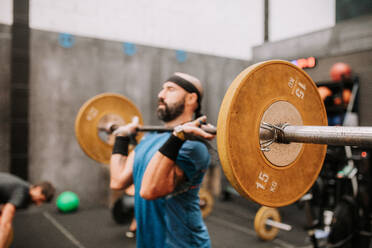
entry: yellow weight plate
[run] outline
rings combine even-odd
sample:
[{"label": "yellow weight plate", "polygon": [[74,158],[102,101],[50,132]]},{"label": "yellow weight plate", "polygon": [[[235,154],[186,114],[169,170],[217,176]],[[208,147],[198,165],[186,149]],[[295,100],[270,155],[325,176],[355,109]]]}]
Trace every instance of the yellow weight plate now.
[{"label": "yellow weight plate", "polygon": [[277,235],[279,231],[279,229],[275,227],[266,225],[266,220],[270,219],[274,221],[279,222],[281,221],[280,215],[277,209],[264,206],[260,208],[256,214],[254,221],[254,228],[258,236],[263,240],[273,240]]},{"label": "yellow weight plate", "polygon": [[[105,137],[101,137],[99,127],[110,121],[121,124],[129,123],[134,116],[138,116],[140,125],[142,125],[143,121],[141,113],[133,103],[122,95],[111,93],[103,93],[92,98],[85,103],[79,110],[75,123],[75,131],[78,142],[84,152],[90,157],[98,162],[105,164],[109,164],[113,145],[113,137],[109,136]],[[138,142],[142,134],[137,134]]]},{"label": "yellow weight plate", "polygon": [[209,216],[213,209],[214,201],[213,197],[210,192],[206,190],[201,188],[199,192],[200,204],[199,203],[202,214],[202,217],[205,218],[208,216]]},{"label": "yellow weight plate", "polygon": [[[217,138],[218,152],[225,175],[237,191],[243,196],[265,206],[276,207],[288,205],[294,202],[307,192],[318,176],[322,166],[326,151],[326,145],[304,144],[295,147],[296,151],[290,154],[288,158],[282,161],[278,152],[272,158],[261,149],[259,135],[259,130],[263,119],[272,121],[274,125],[282,124],[286,122],[291,123],[294,113],[296,113],[295,121],[304,125],[327,125],[327,119],[325,109],[316,86],[309,76],[300,68],[286,61],[273,60],[252,65],[239,74],[229,87],[221,105],[217,126]],[[273,107],[283,106],[289,109],[296,109],[289,111],[275,111]],[[287,144],[274,144],[281,147],[286,148]],[[276,112],[280,112],[280,119],[275,117]],[[282,149],[283,156],[287,156],[285,149]]]}]

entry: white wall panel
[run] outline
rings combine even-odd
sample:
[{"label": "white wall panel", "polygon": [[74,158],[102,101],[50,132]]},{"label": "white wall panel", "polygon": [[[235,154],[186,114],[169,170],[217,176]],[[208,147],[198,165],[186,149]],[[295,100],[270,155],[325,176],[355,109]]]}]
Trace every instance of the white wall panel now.
[{"label": "white wall panel", "polygon": [[331,27],[335,25],[335,0],[270,0],[269,21],[269,37],[270,41],[277,41],[293,37]]},{"label": "white wall panel", "polygon": [[[60,32],[65,32],[83,36],[130,42],[152,46],[183,50],[214,55],[248,60],[252,58],[251,47],[262,44],[263,40],[264,27],[263,23],[264,17],[263,0],[236,0],[232,1],[216,0],[77,0],[51,1],[47,0],[30,0],[30,28]],[[269,35],[271,41],[281,40],[330,27],[335,24],[335,0],[271,0],[270,4]]]},{"label": "white wall panel", "polygon": [[91,37],[131,42],[160,47],[170,48],[234,58],[251,59],[251,46],[262,44],[263,39],[263,0],[236,0],[232,1],[216,0],[155,0],[67,0],[61,1],[39,0],[30,0],[30,28],[60,32],[64,32]]},{"label": "white wall panel", "polygon": [[13,0],[0,0],[0,23],[10,25],[13,23]]}]

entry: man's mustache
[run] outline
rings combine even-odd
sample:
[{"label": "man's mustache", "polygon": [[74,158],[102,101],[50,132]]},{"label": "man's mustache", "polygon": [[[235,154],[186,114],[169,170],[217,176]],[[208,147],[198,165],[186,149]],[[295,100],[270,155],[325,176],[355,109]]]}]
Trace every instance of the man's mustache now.
[{"label": "man's mustache", "polygon": [[158,101],[158,105],[162,104],[166,106],[167,106],[167,105],[164,100],[165,99],[159,98]]}]

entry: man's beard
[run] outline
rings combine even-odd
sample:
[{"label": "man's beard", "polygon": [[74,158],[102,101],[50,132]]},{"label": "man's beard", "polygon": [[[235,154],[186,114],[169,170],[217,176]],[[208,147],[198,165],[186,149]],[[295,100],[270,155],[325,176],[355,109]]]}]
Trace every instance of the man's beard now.
[{"label": "man's beard", "polygon": [[165,108],[160,108],[158,107],[157,111],[157,115],[159,119],[165,122],[169,122],[175,119],[183,113],[185,105],[185,100],[184,98],[179,101],[175,103],[170,106],[166,104],[163,100],[164,99],[159,99],[158,103],[162,103]]}]

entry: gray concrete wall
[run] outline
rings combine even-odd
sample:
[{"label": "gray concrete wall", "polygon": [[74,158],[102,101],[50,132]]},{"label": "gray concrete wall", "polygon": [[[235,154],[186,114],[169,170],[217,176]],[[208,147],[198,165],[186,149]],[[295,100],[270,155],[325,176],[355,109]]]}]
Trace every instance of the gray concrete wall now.
[{"label": "gray concrete wall", "polygon": [[339,62],[343,62],[348,64],[352,67],[353,74],[359,76],[360,80],[360,94],[359,101],[360,125],[367,126],[372,125],[372,113],[370,110],[372,106],[372,43],[372,16],[368,15],[338,23],[335,27],[294,38],[277,42],[270,43],[266,43],[261,46],[255,47],[253,53],[255,62],[271,59],[281,59],[290,60],[305,57],[314,56],[317,60],[317,66],[312,69],[305,69],[315,82],[322,82],[331,80],[329,71],[334,63]]},{"label": "gray concrete wall", "polygon": [[85,155],[77,143],[74,132],[74,121],[79,109],[85,101],[98,94],[106,92],[116,92],[124,95],[133,101],[139,108],[144,118],[146,124],[159,124],[155,114],[157,95],[163,81],[176,71],[180,71],[192,74],[199,78],[205,85],[205,98],[203,104],[203,111],[209,116],[211,123],[216,123],[220,103],[229,84],[242,70],[248,66],[250,62],[204,55],[188,53],[186,62],[181,63],[176,60],[175,51],[143,46],[137,46],[137,52],[132,56],[124,55],[122,43],[79,37],[75,37],[75,44],[70,48],[63,48],[58,44],[58,33],[32,30],[31,39],[30,116],[30,143],[29,152],[30,156],[29,171],[31,181],[36,181],[48,179],[55,183],[59,192],[69,190],[76,192],[80,197],[84,205],[107,204],[109,192],[109,174],[107,166],[99,164]]},{"label": "gray concrete wall", "polygon": [[5,172],[9,172],[10,158],[10,118],[10,79],[11,39],[11,27],[6,25],[0,25],[0,159],[0,171]]}]

